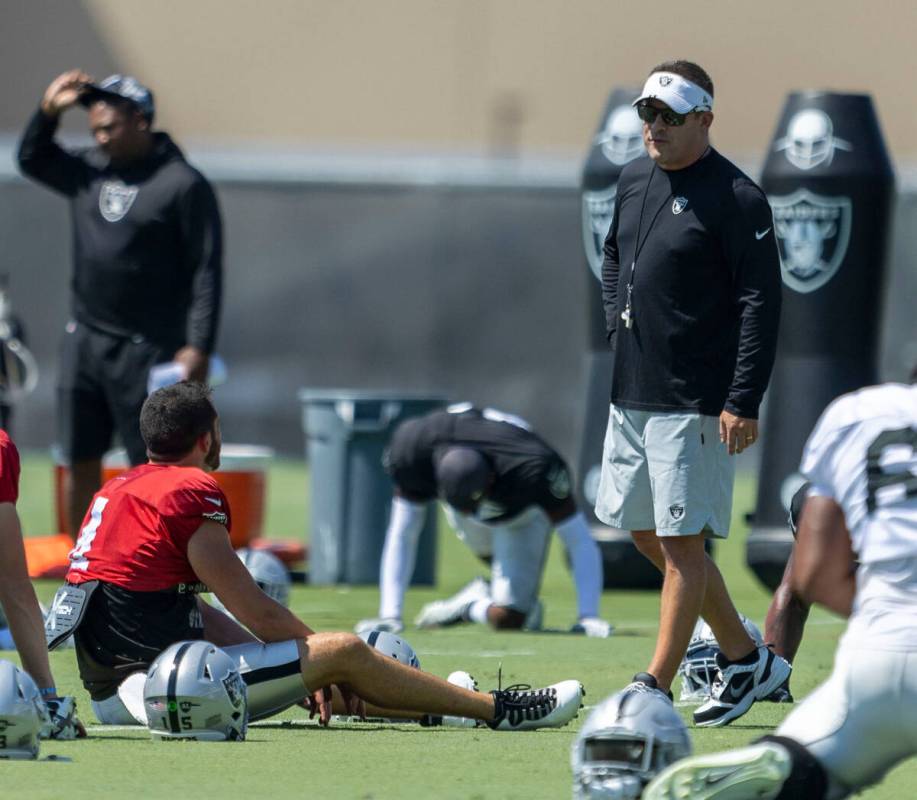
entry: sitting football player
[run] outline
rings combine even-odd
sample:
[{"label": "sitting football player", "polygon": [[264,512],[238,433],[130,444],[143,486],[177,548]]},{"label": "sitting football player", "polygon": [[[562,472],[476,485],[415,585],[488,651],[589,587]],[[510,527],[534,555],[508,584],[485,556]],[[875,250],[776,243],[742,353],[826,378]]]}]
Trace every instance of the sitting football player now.
[{"label": "sitting football player", "polygon": [[15,645],[21,659],[23,669],[37,685],[39,694],[48,711],[48,718],[41,731],[43,738],[71,739],[85,736],[85,730],[75,714],[76,706],[74,697],[59,697],[51,671],[45,641],[42,613],[28,574],[20,522],[16,507],[19,491],[20,462],[17,448],[5,431],[0,430],[0,607],[9,627],[9,644]]},{"label": "sitting football player", "polygon": [[542,606],[538,595],[552,529],[556,529],[570,556],[578,600],[578,619],[571,631],[606,638],[613,628],[598,615],[603,582],[601,554],[583,514],[575,507],[569,470],[561,456],[517,417],[464,404],[405,421],[396,429],[386,455],[386,467],[396,486],[381,562],[379,618],[360,621],[355,630],[382,629],[397,633],[403,630],[402,613],[404,596],[412,574],[419,538],[433,499],[441,499],[454,531],[473,553],[491,566],[491,581],[477,578],[452,597],[425,605],[415,621],[422,628],[466,622],[487,623],[499,629],[541,628]]},{"label": "sitting football player", "polygon": [[[250,719],[257,720],[304,701],[326,726],[333,712],[384,716],[389,709],[481,719],[494,729],[517,730],[564,725],[575,717],[582,703],[582,686],[574,679],[533,691],[508,690],[481,693],[462,688],[383,655],[351,633],[317,633],[258,587],[230,544],[231,512],[225,495],[209,472],[219,467],[221,439],[218,416],[205,385],[185,381],[153,392],[143,404],[139,426],[148,450],[149,462],[109,481],[94,497],[73,550],[65,585],[58,591],[49,628],[74,634],[80,677],[92,699],[94,712],[102,723],[129,715],[117,688],[131,673],[144,673],[159,654],[174,642],[203,639],[224,650],[236,662],[246,686]],[[211,590],[237,621],[197,597],[199,592]]]}]

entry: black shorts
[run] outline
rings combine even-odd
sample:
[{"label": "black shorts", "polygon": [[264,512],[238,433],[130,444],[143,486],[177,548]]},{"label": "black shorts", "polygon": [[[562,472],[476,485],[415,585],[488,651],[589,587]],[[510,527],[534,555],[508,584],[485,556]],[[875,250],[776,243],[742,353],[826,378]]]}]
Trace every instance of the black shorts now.
[{"label": "black shorts", "polygon": [[58,380],[58,439],[67,463],[97,460],[111,447],[113,434],[117,433],[132,465],[146,462],[146,448],[139,431],[139,413],[147,394],[148,377],[151,366],[171,360],[178,348],[154,344],[139,336],[131,338],[113,335],[71,321],[66,328],[61,347]]},{"label": "black shorts", "polygon": [[102,582],[92,594],[85,615],[74,635],[78,668],[82,684],[93,700],[102,701],[113,695],[121,681],[134,672],[145,671],[160,653],[174,642],[203,638],[203,623],[194,593],[181,593],[175,590],[155,592],[135,592]]}]

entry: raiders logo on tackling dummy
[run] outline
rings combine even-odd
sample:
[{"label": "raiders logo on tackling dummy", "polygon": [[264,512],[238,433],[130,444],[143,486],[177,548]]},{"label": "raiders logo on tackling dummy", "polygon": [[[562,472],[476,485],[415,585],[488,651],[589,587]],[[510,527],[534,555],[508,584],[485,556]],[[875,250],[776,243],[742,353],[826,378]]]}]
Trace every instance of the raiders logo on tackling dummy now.
[{"label": "raiders logo on tackling dummy", "polygon": [[136,198],[139,190],[138,186],[128,186],[120,181],[106,181],[101,188],[99,196],[99,209],[104,219],[109,222],[118,222],[128,213]]},{"label": "raiders logo on tackling dummy", "polygon": [[[607,117],[604,125],[593,139],[593,145],[598,146],[605,159],[616,166],[623,166],[645,153],[642,137],[642,124],[634,108],[629,103],[614,107]],[[604,259],[603,245],[612,223],[617,187],[616,181],[601,189],[582,191],[582,226],[584,246],[589,265],[596,278],[601,281],[601,266]]]},{"label": "raiders logo on tackling dummy", "polygon": [[812,292],[824,285],[836,274],[846,255],[850,237],[852,217],[852,201],[846,197],[823,197],[803,188],[785,196],[772,196],[768,198],[772,207],[783,281],[790,288],[801,293]]}]

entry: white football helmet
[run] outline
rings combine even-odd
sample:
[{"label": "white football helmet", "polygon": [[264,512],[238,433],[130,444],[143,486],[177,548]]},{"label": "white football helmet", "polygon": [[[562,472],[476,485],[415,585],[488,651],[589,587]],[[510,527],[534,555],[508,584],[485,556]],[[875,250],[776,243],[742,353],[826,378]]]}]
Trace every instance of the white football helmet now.
[{"label": "white football helmet", "polygon": [[43,725],[48,722],[47,712],[36,684],[30,676],[11,662],[0,659],[0,759],[36,759],[39,753],[39,735]]},{"label": "white football helmet", "polygon": [[[289,594],[291,582],[289,573],[281,560],[269,551],[256,549],[242,548],[235,552],[251,575],[257,585],[269,596],[283,606],[289,606]],[[213,605],[228,614],[227,610],[217,597],[213,594]]]},{"label": "white football helmet", "polygon": [[[720,651],[718,643],[710,627],[703,619],[699,619],[694,629],[686,654],[679,667],[678,674],[683,679],[679,702],[688,704],[703,703],[710,699],[713,683],[719,669],[715,658]],[[757,625],[740,613],[740,618],[744,627],[757,646],[763,644],[763,637]]]},{"label": "white football helmet", "polygon": [[192,739],[206,741],[244,740],[247,728],[247,689],[235,662],[223,651],[206,641],[185,641],[175,643],[162,652],[150,666],[144,686],[143,700],[149,728],[154,737]]},{"label": "white football helmet", "polygon": [[646,784],[659,772],[679,759],[691,754],[691,743],[686,726],[668,698],[658,690],[636,683],[606,699],[595,708],[584,723],[572,747],[573,800],[638,800]]},{"label": "white football helmet", "polygon": [[402,638],[390,632],[379,630],[365,631],[358,636],[370,646],[386,655],[390,656],[406,666],[420,669],[419,659],[412,646]]},{"label": "white football helmet", "polygon": [[283,606],[289,606],[290,577],[289,573],[282,561],[271,552],[264,550],[242,548],[236,552],[259,587],[267,594]]}]

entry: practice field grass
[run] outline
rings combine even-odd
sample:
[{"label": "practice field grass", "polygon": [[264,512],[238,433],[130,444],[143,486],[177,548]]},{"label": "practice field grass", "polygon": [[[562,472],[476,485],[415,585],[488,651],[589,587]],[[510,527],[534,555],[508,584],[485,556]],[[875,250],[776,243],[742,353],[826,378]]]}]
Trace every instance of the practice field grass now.
[{"label": "practice field grass", "polygon": [[[277,798],[548,798],[570,797],[569,748],[588,710],[566,729],[521,733],[495,733],[485,729],[424,729],[411,725],[336,724],[322,731],[299,709],[252,727],[245,743],[152,742],[144,729],[106,729],[96,726],[78,679],[72,649],[50,656],[60,690],[77,696],[82,718],[91,727],[88,741],[42,743],[42,762],[0,762],[4,795],[34,798]],[[538,634],[496,633],[475,625],[430,632],[405,631],[426,669],[442,676],[458,668],[470,671],[484,690],[495,687],[500,664],[505,685],[521,681],[537,685],[575,676],[585,684],[589,706],[624,686],[648,662],[654,643],[659,599],[653,592],[606,592],[602,612],[618,627],[612,639],[598,640],[547,632]],[[377,593],[375,587],[294,588],[292,609],[317,630],[349,630],[357,619],[376,613]],[[733,539],[718,548],[717,557],[740,609],[761,625],[770,598],[743,566],[743,543],[747,528],[740,520],[752,504],[753,484],[743,479],[737,488]],[[306,527],[306,470],[298,462],[279,462],[270,472],[266,531],[283,539],[300,535]],[[793,679],[793,691],[799,699],[828,675],[842,622],[817,609],[812,613]],[[407,602],[407,617],[411,619],[424,602],[451,593],[481,571],[476,561],[441,524],[437,590],[411,590]],[[25,454],[20,509],[27,535],[51,532],[50,463],[42,455]],[[725,730],[691,730],[697,752],[739,746],[773,729],[790,707],[761,704]],[[555,536],[544,581],[547,628],[567,629],[575,616],[574,592]],[[894,771],[882,785],[860,796],[871,799],[912,797],[917,783],[917,763],[912,761]],[[56,588],[54,582],[39,582],[39,597],[48,601]],[[688,721],[691,709],[681,709]]]}]

